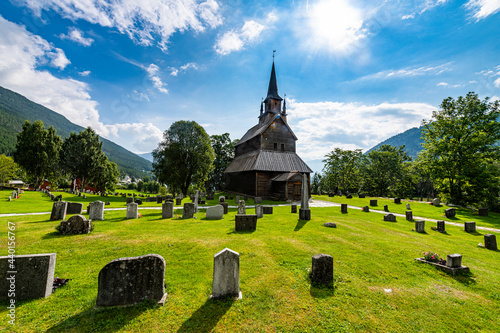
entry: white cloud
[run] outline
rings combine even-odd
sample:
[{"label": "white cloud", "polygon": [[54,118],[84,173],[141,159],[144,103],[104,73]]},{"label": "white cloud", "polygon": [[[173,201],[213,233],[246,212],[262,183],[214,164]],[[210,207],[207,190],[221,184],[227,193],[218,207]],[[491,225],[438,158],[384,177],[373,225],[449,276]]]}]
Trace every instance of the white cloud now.
[{"label": "white cloud", "polygon": [[184,65],[183,65],[178,68],[173,67],[169,67],[171,77],[172,76],[176,76],[180,73],[184,72],[190,69],[197,70],[198,70],[198,65],[195,63],[188,63]]},{"label": "white cloud", "polygon": [[450,71],[453,69],[449,66],[453,63],[449,62],[444,64],[435,66],[427,66],[415,67],[413,68],[409,67],[401,69],[392,69],[383,71],[365,76],[357,80],[387,79],[392,78],[411,77],[429,75],[439,75],[445,72]]},{"label": "white cloud", "polygon": [[202,32],[208,27],[213,28],[221,24],[222,20],[219,11],[219,6],[215,0],[202,1],[198,0],[65,0],[23,0],[19,2],[32,9],[35,15],[41,16],[42,10],[54,10],[65,18],[75,21],[80,19],[105,27],[116,28],[119,32],[127,35],[136,43],[146,46],[157,44],[163,51],[167,50],[169,39],[176,31],[192,30],[196,32]]},{"label": "white cloud", "polygon": [[153,84],[155,88],[156,88],[161,92],[166,94],[168,93],[168,89],[164,88],[167,84],[163,82],[157,74],[159,70],[158,66],[154,64],[150,64],[146,69],[147,73],[148,71],[149,78]]},{"label": "white cloud", "polygon": [[60,48],[55,48],[55,52],[49,52],[48,55],[52,58],[50,62],[52,66],[56,67],[62,70],[63,69],[68,65],[70,64],[70,62],[67,58],[63,50],[59,49]]},{"label": "white cloud", "polygon": [[245,21],[243,27],[239,30],[231,30],[218,37],[218,38],[214,46],[216,52],[222,55],[226,55],[232,52],[244,49],[244,46],[258,42],[259,39],[263,31],[278,20],[277,14],[271,12],[262,24],[254,20]]},{"label": "white cloud", "polygon": [[448,86],[449,84],[445,82],[441,82],[436,85],[438,86]]},{"label": "white cloud", "polygon": [[401,19],[404,20],[410,19],[414,19],[417,15],[420,15],[438,6],[446,4],[449,0],[421,0],[414,3],[414,7],[412,9],[413,12],[410,14],[402,15]]},{"label": "white cloud", "polygon": [[376,105],[366,105],[359,103],[341,103],[331,102],[303,103],[290,100],[288,111],[288,121],[300,141],[298,148],[298,154],[308,160],[314,160],[323,159],[325,155],[337,147],[345,149],[360,149],[367,150],[382,141],[392,136],[414,127],[420,126],[422,119],[429,119],[436,108],[431,105],[423,103],[383,103]]},{"label": "white cloud", "polygon": [[67,34],[61,34],[58,36],[62,39],[68,39],[78,43],[84,46],[89,46],[95,41],[91,38],[87,38],[83,36],[83,32],[77,28],[75,27],[70,27]]},{"label": "white cloud", "polygon": [[478,21],[496,13],[500,10],[500,0],[470,0],[464,5],[471,13],[473,18],[474,18]]},{"label": "white cloud", "polygon": [[133,142],[132,147],[138,152],[150,152],[157,147],[158,143],[162,140],[163,136],[163,132],[157,127],[151,123],[134,123],[130,124],[115,124],[114,126],[117,130],[117,135]]},{"label": "white cloud", "polygon": [[498,66],[497,66],[492,69],[484,70],[475,74],[483,75],[483,76],[492,78],[499,77],[495,79],[493,83],[495,87],[500,88],[500,65]]},{"label": "white cloud", "polygon": [[86,77],[90,75],[91,73],[91,71],[87,70],[85,71],[84,71],[77,73],[81,76]]}]

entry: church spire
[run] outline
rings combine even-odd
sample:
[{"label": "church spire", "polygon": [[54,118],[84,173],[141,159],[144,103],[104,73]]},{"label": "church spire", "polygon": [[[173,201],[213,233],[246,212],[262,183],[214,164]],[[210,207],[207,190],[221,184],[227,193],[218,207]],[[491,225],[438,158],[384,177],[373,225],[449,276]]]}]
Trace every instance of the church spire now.
[{"label": "church spire", "polygon": [[279,96],[278,91],[276,76],[275,69],[274,61],[273,59],[272,69],[269,84],[267,96],[264,102],[265,102],[269,99],[273,99],[281,101],[283,99]]}]

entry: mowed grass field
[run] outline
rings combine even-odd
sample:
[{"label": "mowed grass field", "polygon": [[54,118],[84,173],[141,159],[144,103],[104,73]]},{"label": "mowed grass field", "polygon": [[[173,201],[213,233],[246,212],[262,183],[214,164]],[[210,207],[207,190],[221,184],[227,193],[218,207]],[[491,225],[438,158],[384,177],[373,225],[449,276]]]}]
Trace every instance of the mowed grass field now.
[{"label": "mowed grass field", "polygon": [[[60,221],[48,221],[50,214],[26,216],[0,217],[1,228],[0,251],[7,254],[7,221],[16,223],[16,254],[57,253],[55,276],[71,279],[68,284],[55,291],[50,297],[16,304],[16,326],[8,325],[6,306],[0,307],[0,330],[19,332],[327,332],[405,332],[409,331],[456,332],[479,331],[497,333],[500,329],[500,252],[478,247],[487,232],[465,233],[462,226],[446,225],[447,233],[442,234],[429,229],[436,223],[426,222],[426,234],[413,232],[414,224],[398,217],[396,222],[384,222],[382,214],[351,209],[345,214],[340,214],[340,207],[312,208],[312,221],[298,221],[298,214],[292,214],[289,206],[274,207],[274,214],[259,218],[255,232],[234,232],[235,209],[218,221],[205,220],[205,212],[201,209],[194,219],[182,219],[182,210],[176,210],[177,218],[161,219],[161,210],[140,209],[143,218],[126,220],[124,210],[105,211],[105,221],[95,221],[95,229],[88,235],[60,236],[55,229]],[[127,308],[95,309],[99,271],[112,259],[144,255],[150,253],[162,255],[166,262],[165,284],[168,297],[164,306],[142,305]],[[243,296],[241,300],[209,301],[212,289],[213,255],[226,247],[240,253],[240,286]],[[463,264],[470,267],[471,275],[452,277],[426,264],[413,261],[425,251],[434,251],[444,257],[449,253],[463,254]],[[311,286],[308,276],[313,255],[325,253],[334,257],[334,289],[327,289]],[[441,219],[445,207],[435,207],[426,204],[412,203],[413,215]],[[45,199],[41,193],[32,192],[22,197],[28,206],[36,206]],[[490,213],[490,217],[477,220],[478,226],[499,227],[497,214]],[[324,228],[324,222],[336,222],[337,228]],[[399,208],[389,202],[389,210],[395,211]],[[383,199],[379,199],[379,209],[383,210]],[[6,201],[2,199],[1,209],[3,214]],[[456,214],[459,222],[467,216]],[[370,198],[360,199],[368,204]],[[423,205],[419,212],[417,204]],[[477,216],[470,214],[471,220]]]}]

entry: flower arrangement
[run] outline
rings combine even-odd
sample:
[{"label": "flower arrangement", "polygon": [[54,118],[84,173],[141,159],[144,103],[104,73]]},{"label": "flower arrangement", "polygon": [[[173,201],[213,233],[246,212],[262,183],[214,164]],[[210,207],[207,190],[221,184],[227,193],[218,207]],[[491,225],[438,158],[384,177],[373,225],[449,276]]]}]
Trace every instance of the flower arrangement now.
[{"label": "flower arrangement", "polygon": [[434,262],[438,262],[439,260],[440,259],[438,254],[433,252],[424,252],[424,259],[427,261]]},{"label": "flower arrangement", "polygon": [[138,216],[140,218],[142,218],[142,214],[139,213]]}]

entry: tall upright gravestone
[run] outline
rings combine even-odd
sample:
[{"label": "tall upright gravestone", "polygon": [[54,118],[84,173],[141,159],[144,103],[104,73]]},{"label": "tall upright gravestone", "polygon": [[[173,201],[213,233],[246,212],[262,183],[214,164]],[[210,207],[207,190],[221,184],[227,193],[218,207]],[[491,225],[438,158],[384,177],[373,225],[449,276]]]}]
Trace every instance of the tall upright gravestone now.
[{"label": "tall upright gravestone", "polygon": [[67,212],[67,202],[61,201],[57,201],[53,203],[53,206],[50,218],[51,221],[56,220],[64,220]]},{"label": "tall upright gravestone", "polygon": [[91,202],[89,205],[89,219],[92,220],[104,220],[104,202],[98,201],[94,201],[96,202]]},{"label": "tall upright gravestone", "polygon": [[239,200],[238,205],[238,214],[246,214],[246,210],[245,201],[243,200]]},{"label": "tall upright gravestone", "polygon": [[129,219],[137,219],[138,217],[138,204],[136,203],[129,203],[128,205],[127,203],[126,218]]},{"label": "tall upright gravestone", "polygon": [[309,195],[308,190],[308,186],[307,175],[305,172],[302,177],[302,181],[301,200],[301,207],[299,210],[299,219],[302,220],[310,220],[311,218],[311,214],[308,203]]},{"label": "tall upright gravestone", "polygon": [[239,280],[239,254],[232,250],[225,248],[225,249],[214,255],[213,285],[213,287],[211,298],[218,299],[228,297],[236,297],[241,300],[242,296],[240,291]]},{"label": "tall upright gravestone", "polygon": [[162,218],[164,219],[173,217],[173,211],[174,206],[173,202],[167,201],[165,201],[162,205]]}]

